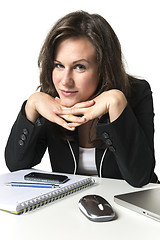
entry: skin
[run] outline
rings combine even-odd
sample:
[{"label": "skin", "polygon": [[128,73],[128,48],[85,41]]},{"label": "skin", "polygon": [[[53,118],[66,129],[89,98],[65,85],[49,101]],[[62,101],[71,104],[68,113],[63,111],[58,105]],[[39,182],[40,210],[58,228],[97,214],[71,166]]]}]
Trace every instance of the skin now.
[{"label": "skin", "polygon": [[91,43],[85,38],[70,38],[61,42],[58,47],[56,53],[54,64],[54,69],[52,73],[52,77],[54,85],[58,93],[62,105],[68,107],[72,107],[77,103],[87,101],[94,93],[96,91],[99,79],[98,78],[98,71],[95,53],[95,51]]},{"label": "skin", "polygon": [[[70,38],[62,41],[57,47],[52,75],[53,82],[59,96],[59,97],[54,98],[45,93],[37,92],[31,95],[27,101],[25,109],[27,118],[32,122],[35,122],[39,115],[41,115],[50,121],[56,123],[69,130],[73,131],[77,126],[80,133],[80,145],[86,145],[83,147],[88,147],[87,140],[85,144],[81,144],[84,140],[84,135],[88,135],[88,126],[93,119],[96,119],[108,112],[110,117],[111,122],[115,121],[123,111],[127,104],[127,101],[124,95],[121,91],[115,89],[104,92],[95,98],[92,97],[96,90],[99,81],[98,74],[98,69],[96,59],[96,55],[94,47],[90,41],[86,37],[80,38]],[[82,117],[76,116],[81,115]]]}]

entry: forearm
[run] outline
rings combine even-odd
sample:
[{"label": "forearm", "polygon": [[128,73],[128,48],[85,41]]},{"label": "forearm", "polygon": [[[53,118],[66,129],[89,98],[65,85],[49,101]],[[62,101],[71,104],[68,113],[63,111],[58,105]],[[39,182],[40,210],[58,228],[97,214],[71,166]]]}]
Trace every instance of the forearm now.
[{"label": "forearm", "polygon": [[[97,125],[97,130],[100,135],[108,148],[112,150],[116,158],[121,174],[126,181],[132,185],[139,187],[144,185],[150,182],[154,171],[155,162],[153,148],[149,146],[147,139],[143,130],[140,126],[131,108],[128,105],[123,112],[117,120],[109,124],[101,123],[100,121],[98,127]],[[109,141],[109,146],[108,144]]]},{"label": "forearm", "polygon": [[31,95],[27,101],[25,107],[25,112],[27,119],[33,123],[35,123],[35,122],[39,116],[39,114],[36,109],[36,101],[37,97],[36,96],[41,93],[36,94],[38,93],[35,93]]},{"label": "forearm", "polygon": [[[114,89],[107,91],[103,92],[91,101],[87,101],[75,104],[75,105],[70,108],[63,108],[55,111],[56,114],[61,116],[63,115],[66,120],[70,122],[70,126],[76,127],[85,123],[88,121],[98,118],[107,113],[109,113],[110,119],[111,122],[115,121],[121,114],[126,106],[127,105],[127,101],[125,96],[121,91],[116,89]],[[78,116],[80,115],[81,116],[82,115],[85,120],[86,121],[82,121],[82,118]]]},{"label": "forearm", "polygon": [[107,102],[109,102],[107,109],[108,107],[109,118],[110,116],[110,122],[112,122],[116,120],[121,115],[127,104],[127,102],[126,98],[122,92],[118,90],[114,89],[116,90],[111,90],[110,93],[109,101]]}]

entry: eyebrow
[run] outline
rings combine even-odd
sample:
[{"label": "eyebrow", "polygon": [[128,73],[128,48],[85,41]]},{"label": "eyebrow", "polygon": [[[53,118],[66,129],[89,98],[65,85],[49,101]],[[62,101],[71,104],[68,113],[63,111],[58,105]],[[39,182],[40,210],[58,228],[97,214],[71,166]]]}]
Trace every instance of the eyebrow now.
[{"label": "eyebrow", "polygon": [[[90,61],[86,59],[79,59],[75,61],[73,61],[73,64],[75,64],[79,62],[84,61],[88,63],[89,65]],[[62,63],[61,62],[61,61],[55,59],[54,62]]]},{"label": "eyebrow", "polygon": [[84,62],[90,63],[90,61],[85,59],[81,59],[77,60],[73,62],[74,64],[81,61],[86,61]]}]

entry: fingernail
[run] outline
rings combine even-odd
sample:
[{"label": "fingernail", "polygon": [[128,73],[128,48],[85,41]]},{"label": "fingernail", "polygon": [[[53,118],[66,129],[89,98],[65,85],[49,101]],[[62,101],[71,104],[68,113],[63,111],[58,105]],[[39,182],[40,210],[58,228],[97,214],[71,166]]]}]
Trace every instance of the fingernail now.
[{"label": "fingernail", "polygon": [[68,124],[69,129],[73,131],[75,130],[75,127],[70,126],[70,124]]},{"label": "fingernail", "polygon": [[86,121],[86,120],[85,116],[83,116],[80,118],[84,121]]}]

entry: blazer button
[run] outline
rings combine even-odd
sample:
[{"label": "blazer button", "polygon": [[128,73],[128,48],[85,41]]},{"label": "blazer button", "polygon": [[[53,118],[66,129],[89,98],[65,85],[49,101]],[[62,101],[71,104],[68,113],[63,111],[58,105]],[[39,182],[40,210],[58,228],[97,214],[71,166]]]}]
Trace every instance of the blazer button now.
[{"label": "blazer button", "polygon": [[108,139],[109,138],[109,134],[107,132],[103,132],[102,136],[103,136],[104,139]]},{"label": "blazer button", "polygon": [[23,134],[28,135],[28,131],[25,127],[23,130]]},{"label": "blazer button", "polygon": [[42,125],[40,120],[39,117],[36,121],[36,124],[38,127]]},{"label": "blazer button", "polygon": [[24,134],[21,135],[21,140],[25,141],[26,139],[26,135]]},{"label": "blazer button", "polygon": [[109,150],[113,152],[115,152],[116,151],[114,147],[113,146],[109,146]]},{"label": "blazer button", "polygon": [[108,146],[111,146],[112,145],[112,141],[110,139],[106,139],[105,141]]},{"label": "blazer button", "polygon": [[23,140],[19,140],[18,143],[21,147],[22,146],[24,145],[24,141]]}]

